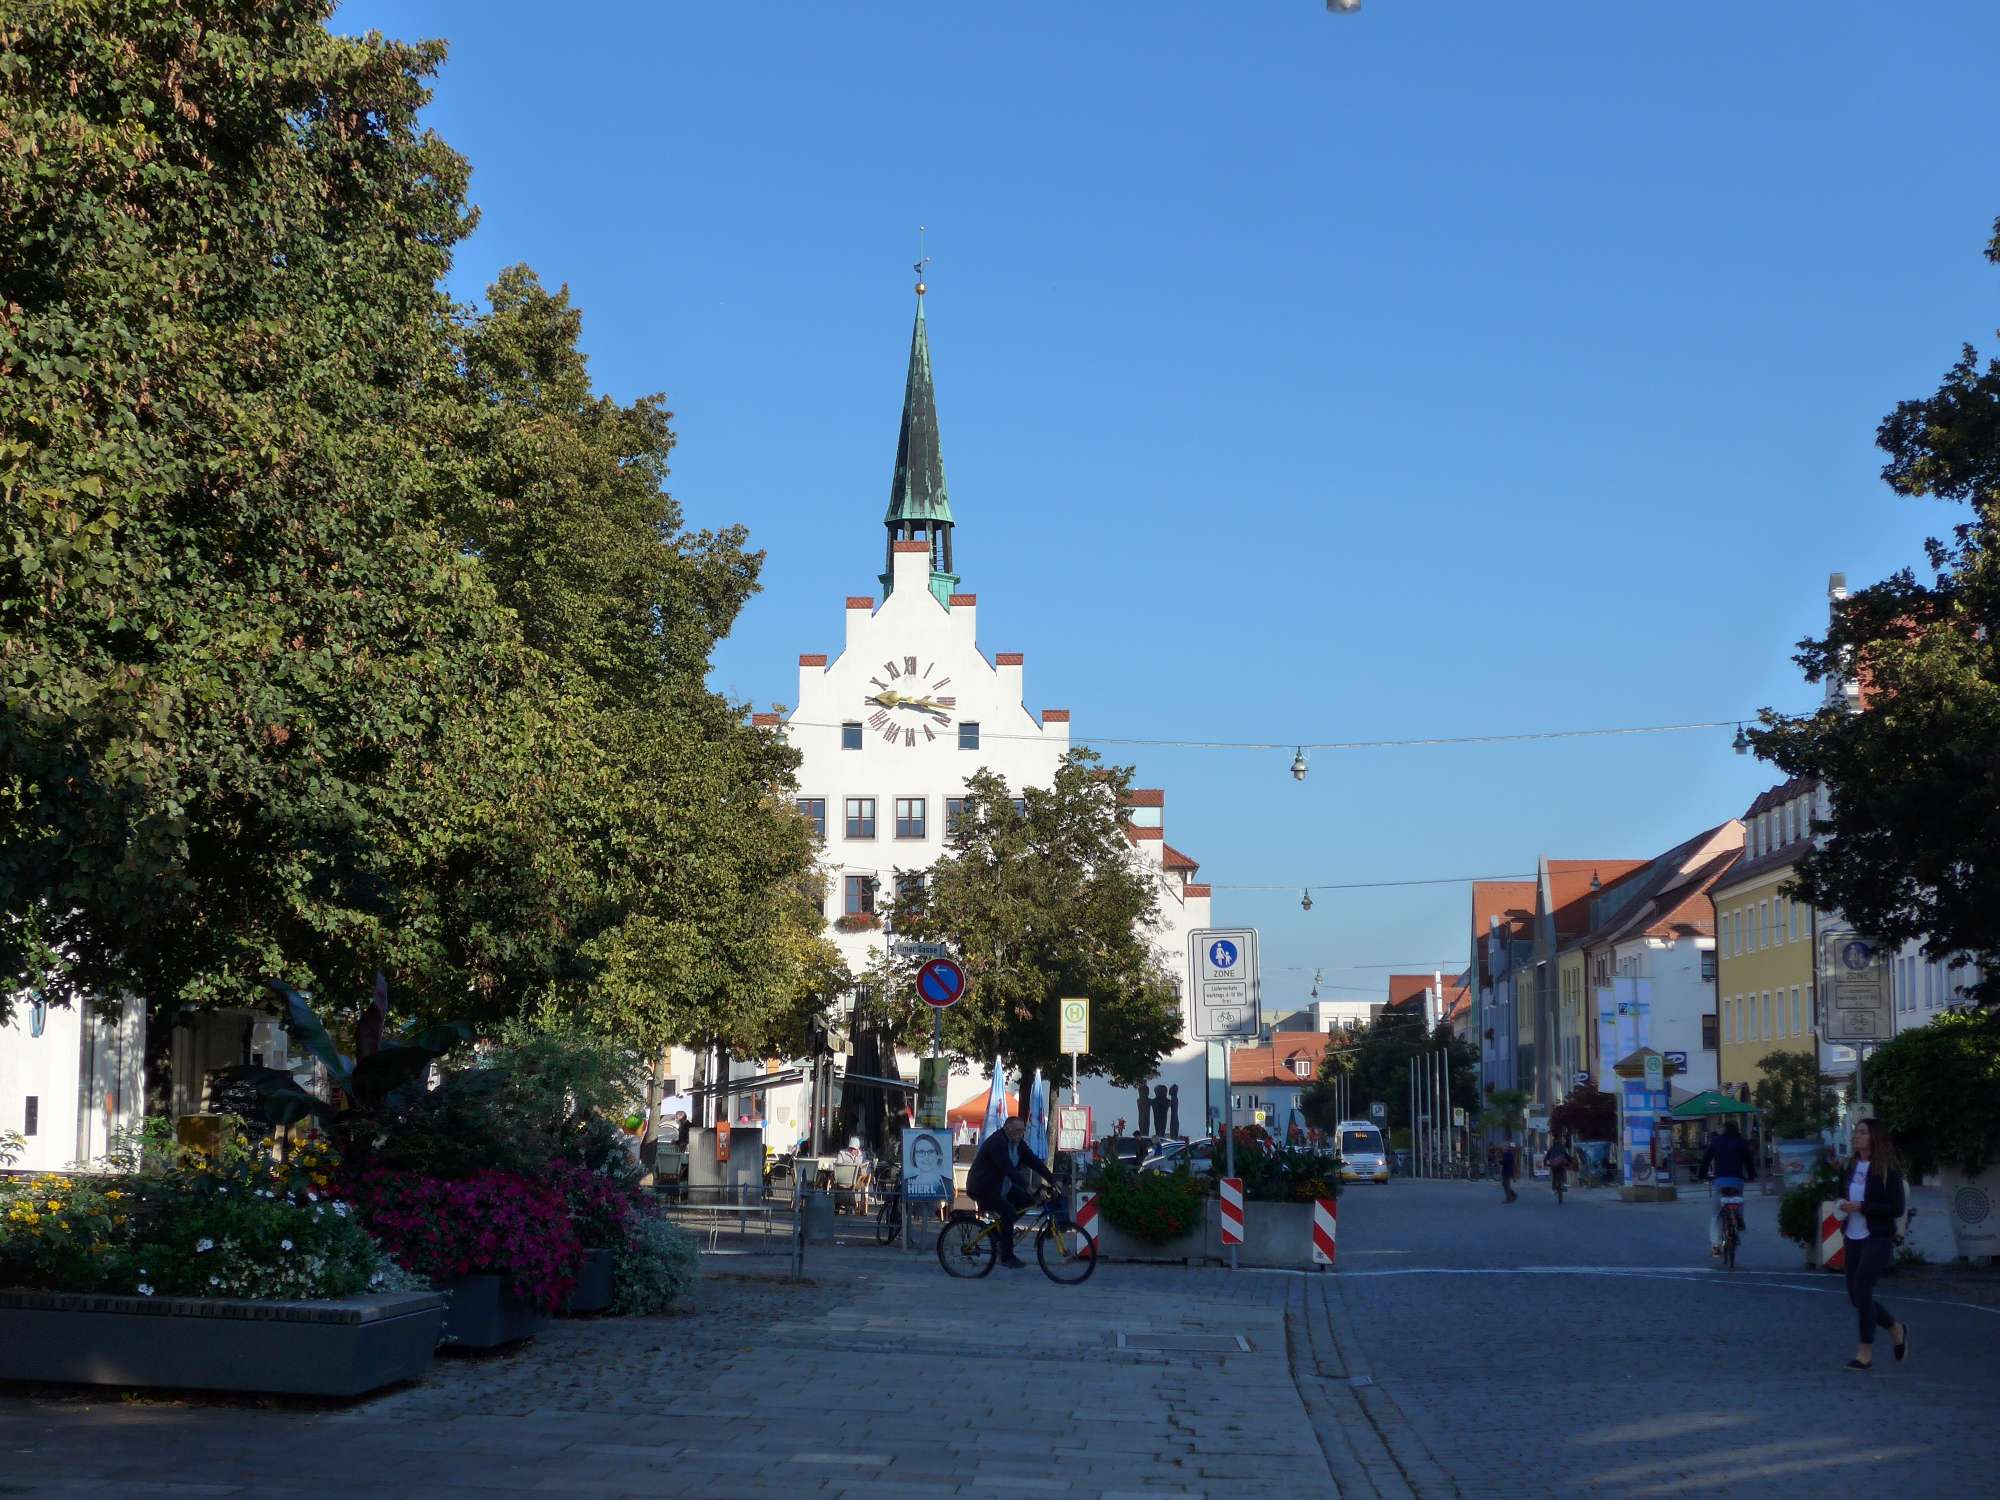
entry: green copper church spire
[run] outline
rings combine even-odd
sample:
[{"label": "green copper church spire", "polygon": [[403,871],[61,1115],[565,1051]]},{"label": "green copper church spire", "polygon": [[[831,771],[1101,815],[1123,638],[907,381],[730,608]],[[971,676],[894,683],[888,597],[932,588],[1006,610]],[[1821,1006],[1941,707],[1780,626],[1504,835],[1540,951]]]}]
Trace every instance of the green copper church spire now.
[{"label": "green copper church spire", "polygon": [[[953,521],[944,474],[923,300],[927,288],[920,278],[915,287],[917,302],[891,495],[885,522],[887,533],[885,572],[881,579],[885,594],[893,588],[894,543],[919,539],[931,544],[931,592],[947,607],[959,577],[953,572]],[[915,268],[921,279],[926,258],[920,256]]]}]

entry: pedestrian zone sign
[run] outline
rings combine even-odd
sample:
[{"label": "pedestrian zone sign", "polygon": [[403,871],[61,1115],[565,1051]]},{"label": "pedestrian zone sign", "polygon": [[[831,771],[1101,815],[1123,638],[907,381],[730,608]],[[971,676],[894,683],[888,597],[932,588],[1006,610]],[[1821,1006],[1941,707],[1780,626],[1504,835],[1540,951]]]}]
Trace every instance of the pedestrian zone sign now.
[{"label": "pedestrian zone sign", "polygon": [[1258,935],[1255,929],[1200,929],[1189,933],[1190,1029],[1195,1037],[1209,1040],[1254,1039],[1260,1033],[1261,997],[1258,963]]}]

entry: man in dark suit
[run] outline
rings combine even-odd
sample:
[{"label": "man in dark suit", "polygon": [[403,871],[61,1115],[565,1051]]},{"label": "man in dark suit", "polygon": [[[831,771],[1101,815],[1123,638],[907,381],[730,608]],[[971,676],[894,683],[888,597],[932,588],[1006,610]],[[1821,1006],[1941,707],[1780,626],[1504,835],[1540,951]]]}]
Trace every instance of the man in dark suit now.
[{"label": "man in dark suit", "polygon": [[1053,1188],[1054,1177],[1024,1142],[1026,1122],[1017,1116],[1008,1119],[1001,1130],[988,1137],[979,1149],[968,1172],[967,1190],[983,1211],[995,1217],[1000,1225],[1001,1264],[1015,1269],[1025,1265],[1014,1249],[1014,1227],[1019,1209],[1035,1196],[1030,1174],[1037,1174]]}]

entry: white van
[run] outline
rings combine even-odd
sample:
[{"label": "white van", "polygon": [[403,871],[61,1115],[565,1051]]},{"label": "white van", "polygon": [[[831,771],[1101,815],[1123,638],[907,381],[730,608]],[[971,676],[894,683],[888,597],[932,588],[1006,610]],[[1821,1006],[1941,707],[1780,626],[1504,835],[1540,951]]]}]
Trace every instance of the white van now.
[{"label": "white van", "polygon": [[1340,1174],[1343,1182],[1371,1181],[1380,1184],[1387,1184],[1390,1178],[1389,1161],[1379,1129],[1373,1122],[1363,1120],[1341,1121],[1337,1128],[1337,1149],[1341,1159]]}]

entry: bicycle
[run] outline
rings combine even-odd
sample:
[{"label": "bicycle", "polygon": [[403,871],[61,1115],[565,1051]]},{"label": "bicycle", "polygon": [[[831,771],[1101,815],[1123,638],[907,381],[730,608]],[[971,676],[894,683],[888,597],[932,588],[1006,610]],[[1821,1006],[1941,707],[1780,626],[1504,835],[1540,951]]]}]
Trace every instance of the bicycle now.
[{"label": "bicycle", "polygon": [[1566,1193],[1568,1169],[1563,1167],[1551,1167],[1551,1173],[1553,1190],[1559,1205],[1564,1202]]},{"label": "bicycle", "polygon": [[1722,1189],[1718,1194],[1722,1224],[1721,1258],[1724,1270],[1734,1270],[1737,1250],[1742,1232],[1742,1216],[1744,1201],[1741,1189]]},{"label": "bicycle", "polygon": [[[1035,1207],[1015,1220],[1016,1239],[1036,1220],[1035,1237],[1036,1259],[1046,1277],[1061,1284],[1074,1285],[1087,1280],[1096,1267],[1095,1243],[1072,1221],[1067,1195],[1043,1193]],[[990,1273],[998,1261],[1000,1244],[999,1222],[981,1212],[953,1211],[937,1241],[937,1256],[945,1273],[961,1279],[977,1279]]]}]

